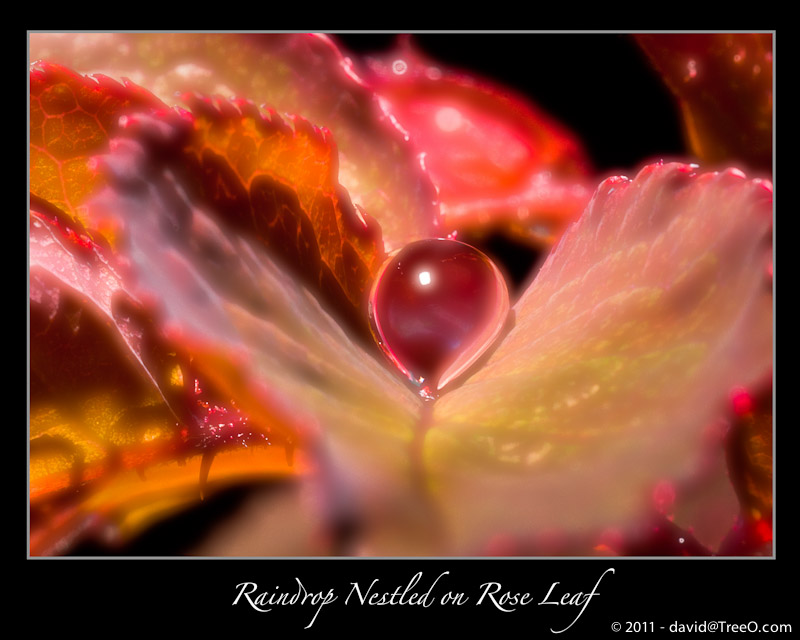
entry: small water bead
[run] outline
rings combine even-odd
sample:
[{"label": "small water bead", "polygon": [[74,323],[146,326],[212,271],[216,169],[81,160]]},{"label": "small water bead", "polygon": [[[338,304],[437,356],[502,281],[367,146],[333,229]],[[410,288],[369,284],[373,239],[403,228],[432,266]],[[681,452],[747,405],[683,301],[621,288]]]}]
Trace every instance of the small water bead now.
[{"label": "small water bead", "polygon": [[392,71],[397,75],[401,75],[405,74],[408,70],[408,65],[406,61],[402,59],[398,59],[392,62]]},{"label": "small water bead", "polygon": [[420,388],[420,395],[428,399],[435,397],[442,388],[469,368],[496,340],[503,328],[509,311],[509,298],[506,283],[500,271],[486,255],[469,245],[450,239],[429,239],[412,243],[392,254],[377,274],[370,298],[370,317],[375,338],[385,353],[404,375]]}]

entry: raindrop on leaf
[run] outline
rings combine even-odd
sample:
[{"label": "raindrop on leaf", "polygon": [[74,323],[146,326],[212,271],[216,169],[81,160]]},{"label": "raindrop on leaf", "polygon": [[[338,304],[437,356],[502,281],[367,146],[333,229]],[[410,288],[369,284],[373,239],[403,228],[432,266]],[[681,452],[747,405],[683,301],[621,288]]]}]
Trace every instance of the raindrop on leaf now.
[{"label": "raindrop on leaf", "polygon": [[392,254],[378,272],[370,297],[370,320],[375,338],[388,357],[409,380],[419,387],[421,397],[428,399],[435,397],[444,386],[463,373],[492,345],[503,329],[509,310],[509,296],[504,277],[495,265],[485,254],[466,244],[450,239],[428,239],[415,242]]}]

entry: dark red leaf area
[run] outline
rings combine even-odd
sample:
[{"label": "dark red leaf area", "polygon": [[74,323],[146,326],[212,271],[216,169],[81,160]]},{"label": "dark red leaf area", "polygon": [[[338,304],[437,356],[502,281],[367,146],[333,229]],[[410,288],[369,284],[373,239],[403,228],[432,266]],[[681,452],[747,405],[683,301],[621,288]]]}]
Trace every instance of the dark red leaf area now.
[{"label": "dark red leaf area", "polygon": [[713,555],[711,551],[701,544],[690,531],[683,530],[663,515],[658,514],[647,520],[643,526],[634,534],[625,539],[617,550],[620,555],[627,556],[708,556]]},{"label": "dark red leaf area", "polygon": [[186,97],[195,118],[195,133],[183,159],[183,179],[194,186],[200,199],[238,233],[255,236],[268,249],[296,272],[343,322],[362,337],[368,336],[366,317],[367,297],[373,276],[385,257],[379,228],[364,212],[356,210],[345,190],[337,182],[338,164],[336,149],[327,133],[298,118],[289,127],[275,112],[265,118],[253,105],[243,102],[234,104],[193,97]]},{"label": "dark red leaf area", "polygon": [[47,399],[71,405],[79,404],[78,396],[89,388],[120,394],[124,405],[135,406],[151,385],[134,369],[134,365],[120,348],[120,339],[114,330],[95,313],[91,313],[86,304],[74,295],[69,295],[54,277],[38,269],[31,274],[32,297],[30,306],[31,316],[31,402],[35,403]]},{"label": "dark red leaf area", "polygon": [[742,33],[738,34],[652,34],[636,36],[637,41],[680,102],[688,137],[693,150],[703,162],[718,164],[736,162],[745,163],[750,170],[771,172],[773,149],[773,76],[772,33]]},{"label": "dark red leaf area", "polygon": [[[67,213],[44,210],[31,212],[30,343],[31,392],[31,502],[36,504],[33,525],[40,523],[51,529],[50,519],[62,517],[65,510],[124,469],[144,469],[150,464],[184,458],[229,444],[233,432],[237,444],[243,441],[241,425],[247,422],[247,416],[237,409],[231,398],[198,372],[185,348],[164,336],[162,315],[154,304],[141,303],[131,292],[134,285],[118,255],[95,244],[72,230],[81,228]],[[252,421],[247,435],[264,441],[269,426]],[[273,436],[282,441],[276,427]]]},{"label": "dark red leaf area", "polygon": [[771,540],[773,467],[773,457],[772,406],[773,390],[771,384],[766,384],[758,392],[750,394],[743,389],[734,390],[731,399],[736,418],[732,426],[727,443],[727,456],[730,475],[733,485],[741,504],[745,521],[755,527],[761,523],[761,538],[765,537],[764,525],[768,525]]},{"label": "dark red leaf area", "polygon": [[[111,250],[93,242],[85,235],[72,230],[83,228],[66,213],[43,210],[31,212],[31,314],[36,308],[36,301],[46,304],[47,324],[39,331],[31,324],[31,353],[32,381],[39,374],[45,396],[52,399],[58,396],[55,389],[64,387],[63,392],[67,397],[96,383],[129,390],[133,380],[156,386],[167,400],[171,396],[169,380],[174,367],[181,365],[172,346],[164,343],[159,333],[155,314],[133,298],[126,286],[126,267]],[[190,422],[190,417],[176,397],[173,410],[180,421]],[[41,353],[41,374],[37,373],[36,356]],[[65,322],[70,325],[69,330],[57,331]],[[69,319],[59,324],[56,320],[63,316]],[[37,399],[32,390],[32,402]],[[76,295],[78,302],[70,302]]]},{"label": "dark red leaf area", "polygon": [[[187,441],[181,436],[176,415],[166,403],[148,375],[126,347],[113,323],[106,320],[88,300],[45,271],[37,268],[31,273],[30,345],[31,459],[34,471],[31,478],[32,528],[36,527],[95,490],[118,471],[128,468],[142,468],[151,463],[187,453]],[[166,359],[164,352],[149,345],[141,351],[152,362],[161,351],[161,358]],[[145,431],[157,429],[163,437],[146,438]]]},{"label": "dark red leaf area", "polygon": [[739,556],[770,555],[772,548],[773,530],[771,520],[754,520],[746,518],[740,518],[723,542],[720,549],[719,555],[732,557]]},{"label": "dark red leaf area", "polygon": [[714,554],[696,539],[692,533],[679,527],[662,514],[655,513],[646,517],[625,533],[615,530],[609,530],[599,535],[592,533],[584,536],[553,531],[528,539],[523,540],[502,536],[496,536],[485,550],[485,555],[496,556],[521,556],[550,557],[568,555],[572,548],[592,548],[596,556],[710,556]]}]

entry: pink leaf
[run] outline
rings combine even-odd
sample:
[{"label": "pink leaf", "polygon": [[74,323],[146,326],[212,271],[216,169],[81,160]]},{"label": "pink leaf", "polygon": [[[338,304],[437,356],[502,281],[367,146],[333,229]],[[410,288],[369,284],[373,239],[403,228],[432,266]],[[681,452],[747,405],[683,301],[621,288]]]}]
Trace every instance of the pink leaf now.
[{"label": "pink leaf", "polygon": [[[482,370],[439,402],[426,445],[426,460],[459,550],[475,549],[493,531],[529,536],[550,527],[569,535],[610,526],[628,527],[651,501],[652,489],[661,479],[682,479],[696,472],[707,427],[726,412],[728,392],[737,385],[754,385],[770,372],[772,361],[772,301],[766,267],[771,245],[771,184],[746,180],[738,170],[697,175],[693,166],[670,164],[646,166],[634,180],[618,177],[601,184],[583,217],[568,231],[516,306],[517,325]],[[728,503],[727,520],[697,523],[717,544],[736,516],[736,500],[705,497],[707,507]]]}]

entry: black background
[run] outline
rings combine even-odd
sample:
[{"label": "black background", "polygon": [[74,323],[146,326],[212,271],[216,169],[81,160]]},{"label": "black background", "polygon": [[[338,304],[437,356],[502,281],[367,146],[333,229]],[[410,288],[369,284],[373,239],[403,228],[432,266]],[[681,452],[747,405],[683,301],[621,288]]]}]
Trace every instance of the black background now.
[{"label": "black background", "polygon": [[[280,637],[284,635],[342,633],[356,637],[382,636],[394,631],[426,637],[465,631],[482,636],[485,632],[545,636],[568,625],[577,613],[560,608],[529,605],[504,614],[489,606],[473,606],[482,582],[499,581],[511,591],[530,592],[537,603],[553,582],[570,593],[590,591],[601,574],[611,566],[616,573],[605,575],[597,596],[566,635],[584,637],[612,636],[611,622],[633,621],[654,622],[654,635],[667,635],[659,626],[717,620],[735,623],[792,623],[796,630],[795,584],[790,565],[794,555],[793,543],[783,537],[775,559],[594,559],[588,560],[520,559],[417,559],[231,560],[209,559],[27,559],[21,596],[25,603],[26,632],[101,635],[136,632],[161,637],[180,631],[215,639],[221,633],[236,637]],[[620,171],[630,175],[648,159],[687,157],[674,101],[629,37],[620,35],[509,35],[428,34],[417,37],[419,47],[444,63],[470,70],[520,90],[574,131],[584,143],[599,174]],[[377,578],[382,592],[404,585],[420,570],[425,585],[447,570],[438,594],[454,589],[470,596],[470,604],[460,607],[365,607],[341,604],[353,581],[365,586]],[[243,604],[232,606],[238,582],[255,581],[261,590],[292,590],[297,577],[311,591],[334,589],[340,600],[323,609],[311,630],[304,630],[315,610],[310,607],[275,607],[271,613],[256,613]],[[392,47],[393,35],[337,35],[353,54],[380,53]],[[11,590],[22,586],[6,577]]]}]

